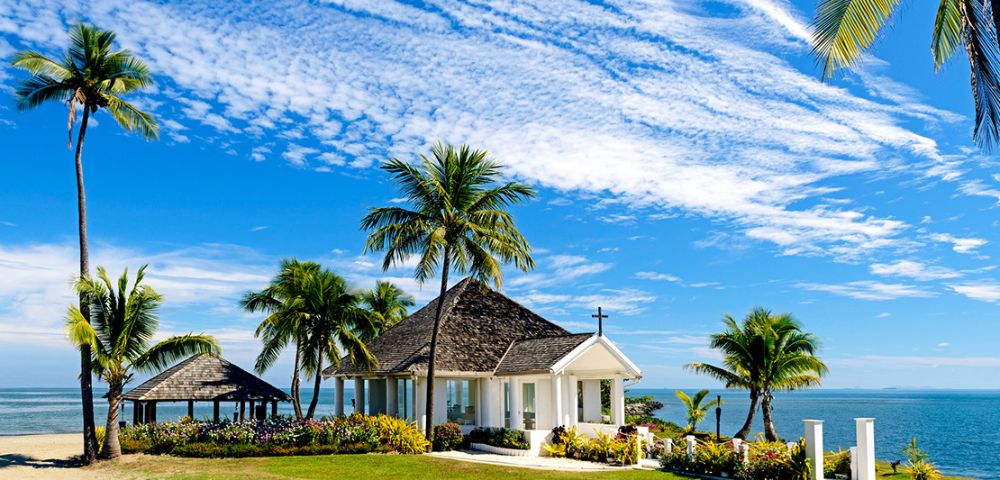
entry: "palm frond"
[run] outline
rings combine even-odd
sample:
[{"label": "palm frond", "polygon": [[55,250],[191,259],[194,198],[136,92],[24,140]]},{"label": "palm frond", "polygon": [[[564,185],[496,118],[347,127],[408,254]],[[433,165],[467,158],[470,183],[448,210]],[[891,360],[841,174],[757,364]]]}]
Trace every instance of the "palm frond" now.
[{"label": "palm frond", "polygon": [[961,0],[941,0],[939,6],[933,29],[932,44],[932,50],[935,70],[939,70],[954,54],[962,46],[963,30],[963,21],[961,11]]},{"label": "palm frond", "polygon": [[813,24],[813,49],[823,66],[823,78],[832,77],[836,70],[854,65],[865,51],[869,48],[900,3],[900,0],[823,0],[819,5]]},{"label": "palm frond", "polygon": [[63,82],[72,78],[74,73],[63,65],[47,57],[39,52],[30,50],[15,53],[11,65],[17,68],[25,69],[33,75],[46,77],[58,82]]},{"label": "palm frond", "polygon": [[113,95],[106,95],[107,107],[112,116],[121,127],[130,132],[137,132],[144,136],[147,140],[153,140],[158,139],[158,124],[154,117],[150,114],[142,111],[130,103],[124,101]]},{"label": "palm frond", "polygon": [[153,346],[132,363],[141,371],[152,372],[164,369],[177,362],[192,355],[204,353],[215,354],[221,353],[221,349],[213,336],[188,334],[186,335],[172,337],[162,341]]},{"label": "palm frond", "polygon": [[963,36],[971,71],[971,86],[976,107],[975,123],[973,133],[974,140],[982,148],[988,150],[1000,140],[1000,66],[998,56],[997,36],[982,0],[961,0],[962,17],[965,21],[963,27]]}]

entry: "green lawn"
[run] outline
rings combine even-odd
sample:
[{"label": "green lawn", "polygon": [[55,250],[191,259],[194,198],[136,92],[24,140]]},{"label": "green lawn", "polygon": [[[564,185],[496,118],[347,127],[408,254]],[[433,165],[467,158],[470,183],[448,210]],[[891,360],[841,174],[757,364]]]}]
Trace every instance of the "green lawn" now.
[{"label": "green lawn", "polygon": [[93,468],[94,472],[117,478],[189,480],[229,478],[247,478],[255,480],[352,478],[362,480],[385,480],[399,478],[411,480],[439,480],[462,479],[491,480],[555,480],[564,479],[607,480],[614,479],[637,480],[677,480],[681,478],[664,472],[632,470],[604,472],[554,472],[531,469],[486,465],[417,455],[346,455],[255,458],[237,459],[197,459],[162,456],[130,455],[115,464],[108,464]]}]

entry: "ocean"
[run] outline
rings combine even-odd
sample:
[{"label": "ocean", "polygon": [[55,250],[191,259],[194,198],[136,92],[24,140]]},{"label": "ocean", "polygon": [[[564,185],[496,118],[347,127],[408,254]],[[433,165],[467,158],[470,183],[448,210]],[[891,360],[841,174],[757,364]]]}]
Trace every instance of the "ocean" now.
[{"label": "ocean", "polygon": [[[851,390],[818,389],[806,391],[781,393],[775,399],[775,422],[779,435],[793,440],[803,434],[802,419],[824,419],[825,449],[848,448],[854,444],[854,417],[875,417],[876,456],[889,461],[902,458],[901,451],[913,436],[944,473],[988,480],[1000,480],[1000,391],[960,390]],[[79,392],[72,388],[26,389],[0,388],[0,435],[80,432]],[[722,433],[731,435],[742,426],[749,403],[745,392],[720,390],[712,393],[721,395],[724,403],[721,424]],[[657,417],[683,424],[684,410],[671,389],[650,389],[636,388],[629,391],[630,396],[650,395],[664,404]],[[158,405],[158,417],[162,422],[186,415],[186,403]],[[333,390],[324,388],[320,392],[319,415],[331,415],[333,411]],[[106,417],[106,401],[100,397],[104,392],[98,389],[95,393],[96,414],[100,425]],[[195,417],[206,418],[212,415],[210,403],[196,404]],[[715,415],[713,410],[700,426],[700,430],[715,431]],[[222,414],[231,416],[235,410],[232,404],[223,404]],[[279,405],[279,413],[291,414],[290,404]],[[131,405],[126,407],[123,419],[132,421]],[[345,396],[345,404],[350,408],[353,396],[349,389]],[[312,389],[303,389],[304,402],[311,398]],[[762,431],[759,413],[754,431]]]}]

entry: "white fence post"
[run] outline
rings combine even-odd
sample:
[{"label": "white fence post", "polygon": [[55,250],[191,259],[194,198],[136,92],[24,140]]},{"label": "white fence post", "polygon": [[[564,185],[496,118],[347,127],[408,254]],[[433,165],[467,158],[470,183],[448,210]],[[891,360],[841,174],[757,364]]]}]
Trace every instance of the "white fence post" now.
[{"label": "white fence post", "polygon": [[666,438],[663,440],[664,454],[666,455],[671,453],[673,449],[673,439],[671,438]]},{"label": "white fence post", "polygon": [[749,444],[745,443],[741,444],[741,446],[742,451],[741,452],[741,459],[743,463],[749,463]]},{"label": "white fence post", "polygon": [[806,455],[812,466],[812,478],[809,480],[824,480],[823,421],[819,420],[803,420],[805,427],[805,433]]},{"label": "white fence post", "polygon": [[693,460],[694,455],[696,446],[696,438],[692,435],[686,436],[687,448],[687,452],[688,460]]},{"label": "white fence post", "polygon": [[875,457],[874,418],[856,418],[856,431],[857,459],[856,463],[857,467],[857,476],[851,478],[854,480],[876,480]]}]

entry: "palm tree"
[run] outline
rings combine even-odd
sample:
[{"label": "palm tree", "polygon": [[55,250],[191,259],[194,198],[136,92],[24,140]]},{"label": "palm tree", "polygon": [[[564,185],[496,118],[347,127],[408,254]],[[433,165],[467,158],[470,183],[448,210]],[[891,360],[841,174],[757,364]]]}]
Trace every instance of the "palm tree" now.
[{"label": "palm tree", "polygon": [[371,318],[372,329],[358,332],[365,343],[369,343],[408,315],[408,308],[415,305],[415,299],[393,284],[387,281],[377,281],[374,289],[363,292],[360,301],[362,306],[369,314]]},{"label": "palm tree", "polygon": [[487,152],[463,146],[458,148],[438,142],[431,150],[432,159],[421,155],[421,163],[416,166],[394,158],[381,167],[389,173],[413,209],[394,206],[371,209],[361,222],[361,229],[372,231],[366,240],[365,252],[385,251],[383,271],[415,254],[421,256],[415,270],[415,278],[421,283],[432,277],[439,268],[441,272],[440,291],[431,339],[427,381],[425,433],[428,439],[433,438],[434,374],[438,337],[450,270],[469,275],[500,288],[503,275],[501,264],[511,262],[523,272],[534,267],[529,243],[518,230],[508,208],[536,194],[531,186],[511,181],[499,185],[503,168],[501,164],[489,158]]},{"label": "palm tree", "polygon": [[774,314],[760,307],[753,309],[740,324],[727,314],[724,318],[726,331],[711,336],[711,347],[721,351],[723,358],[722,366],[699,363],[687,364],[686,368],[715,378],[723,382],[726,388],[738,388],[749,390],[751,403],[745,424],[734,436],[743,440],[749,435],[757,407],[761,405],[766,439],[778,440],[772,417],[774,391],[798,389],[819,385],[821,376],[828,372],[828,367],[815,355],[819,348],[819,341],[814,335],[802,331],[800,324],[787,314]]},{"label": "palm tree", "polygon": [[[53,60],[36,51],[23,51],[15,54],[11,65],[28,71],[32,76],[22,82],[15,92],[17,109],[22,110],[32,109],[49,101],[64,102],[68,108],[68,144],[72,148],[73,126],[78,106],[84,107],[77,139],[75,153],[80,254],[80,276],[89,278],[89,257],[87,236],[86,205],[82,159],[82,149],[90,116],[103,107],[120,126],[130,132],[138,132],[148,139],[155,139],[158,135],[158,127],[154,118],[122,99],[123,95],[151,86],[152,80],[147,66],[127,50],[111,51],[116,34],[92,26],[76,25],[70,29],[71,46],[61,60]],[[83,410],[84,462],[89,463],[96,459],[97,445],[94,416],[89,345],[81,347],[81,373],[80,378]],[[86,320],[86,301],[81,297],[80,308]]]},{"label": "palm tree", "polygon": [[[295,259],[282,260],[280,271],[269,286],[259,292],[250,292],[245,295],[242,306],[249,311],[270,313],[259,326],[255,335],[263,339],[263,348],[256,361],[255,368],[260,374],[272,366],[285,346],[294,342],[295,350],[291,391],[296,418],[312,418],[317,405],[324,361],[337,365],[342,357],[341,349],[345,350],[353,364],[370,369],[374,364],[374,359],[356,332],[371,330],[370,318],[358,305],[358,295],[351,290],[343,278],[313,262],[300,262]],[[314,382],[313,396],[307,412],[303,414],[301,404],[300,375],[303,370]]]},{"label": "palm tree", "polygon": [[108,411],[104,441],[101,457],[116,458],[122,455],[118,437],[118,420],[123,387],[131,380],[134,371],[148,373],[157,372],[184,358],[197,353],[217,353],[221,350],[213,337],[193,334],[172,337],[151,345],[158,326],[158,309],[163,299],[154,289],[142,283],[146,266],[142,266],[138,271],[134,282],[130,289],[127,268],[115,286],[102,267],[97,268],[97,279],[81,277],[75,287],[89,308],[89,321],[80,308],[71,305],[67,317],[67,328],[70,340],[78,347],[88,346],[91,356],[93,373],[108,384]]},{"label": "palm tree", "polygon": [[[973,138],[982,148],[989,149],[1000,139],[1000,55],[996,31],[1000,28],[1000,9],[992,8],[992,3],[981,0],[940,0],[932,33],[931,48],[936,72],[963,46],[971,68],[971,85],[976,114]],[[823,78],[831,77],[836,70],[854,65],[881,34],[892,14],[901,4],[901,0],[821,0],[814,20],[813,49],[823,66]]]},{"label": "palm tree", "polygon": [[687,428],[689,432],[694,432],[698,424],[704,419],[708,412],[708,409],[721,404],[721,400],[713,400],[703,405],[702,403],[711,391],[704,389],[699,391],[692,397],[680,390],[676,390],[675,394],[679,400],[683,403],[687,410],[686,417],[688,424]]},{"label": "palm tree", "polygon": [[250,312],[265,312],[269,314],[259,325],[254,336],[263,339],[263,347],[255,362],[255,372],[262,373],[269,369],[277,360],[281,351],[291,342],[295,347],[292,378],[290,388],[294,413],[297,419],[303,418],[300,393],[300,376],[303,351],[307,337],[304,324],[298,310],[301,302],[299,294],[304,288],[306,277],[320,270],[320,266],[313,262],[300,262],[294,258],[281,260],[279,272],[265,289],[258,292],[247,292],[241,302],[244,309]]},{"label": "palm tree", "polygon": [[351,290],[345,279],[326,269],[322,269],[308,275],[299,296],[301,301],[298,307],[303,319],[302,324],[306,326],[306,336],[303,360],[303,369],[308,377],[312,377],[314,381],[313,395],[306,414],[304,418],[313,418],[318,403],[324,360],[333,365],[338,365],[343,357],[342,349],[346,352],[353,365],[366,369],[374,368],[377,360],[367,349],[364,341],[358,336],[357,331],[371,331],[375,328],[370,323],[371,318],[366,311],[359,307],[359,295]]}]

